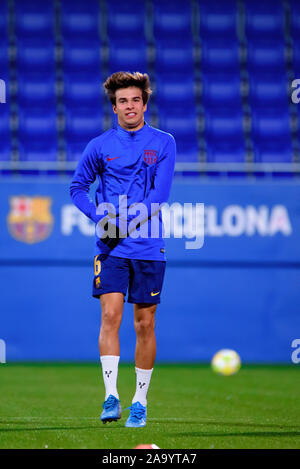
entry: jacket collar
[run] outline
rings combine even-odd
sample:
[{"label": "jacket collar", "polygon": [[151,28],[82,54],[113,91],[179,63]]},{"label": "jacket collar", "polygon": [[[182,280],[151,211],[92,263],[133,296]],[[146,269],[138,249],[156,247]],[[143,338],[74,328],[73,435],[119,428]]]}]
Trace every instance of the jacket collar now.
[{"label": "jacket collar", "polygon": [[115,128],[118,135],[122,138],[129,140],[135,140],[139,139],[145,135],[148,131],[149,127],[147,123],[145,122],[144,121],[144,126],[138,130],[137,131],[133,131],[127,130],[122,127],[117,123],[116,122]]}]

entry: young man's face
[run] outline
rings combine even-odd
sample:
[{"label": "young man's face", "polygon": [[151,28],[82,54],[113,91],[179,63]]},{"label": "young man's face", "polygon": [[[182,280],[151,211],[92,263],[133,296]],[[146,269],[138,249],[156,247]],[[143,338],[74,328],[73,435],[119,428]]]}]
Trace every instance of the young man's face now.
[{"label": "young man's face", "polygon": [[144,113],[147,108],[147,104],[143,105],[142,94],[142,90],[137,87],[129,87],[127,88],[122,88],[117,90],[115,94],[116,98],[116,103],[113,107],[113,112],[118,115],[118,122],[120,126],[126,129],[131,130],[137,130],[143,127],[144,123]]}]

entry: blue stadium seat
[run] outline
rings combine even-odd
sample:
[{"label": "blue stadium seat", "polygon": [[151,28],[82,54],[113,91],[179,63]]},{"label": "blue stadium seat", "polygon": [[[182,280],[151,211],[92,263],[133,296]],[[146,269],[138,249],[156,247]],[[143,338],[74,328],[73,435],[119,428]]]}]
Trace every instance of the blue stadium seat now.
[{"label": "blue stadium seat", "polygon": [[170,41],[160,41],[156,40],[156,53],[155,68],[157,73],[178,73],[182,75],[187,76],[194,73],[194,65],[193,46],[192,42],[188,41],[182,41],[178,42]]},{"label": "blue stadium seat", "polygon": [[54,37],[54,2],[51,0],[43,0],[42,2],[37,0],[15,0],[15,11],[16,33],[17,39],[30,38],[38,38],[41,42],[44,39],[50,39]]},{"label": "blue stadium seat", "polygon": [[199,34],[201,38],[220,39],[232,40],[237,38],[237,4],[236,0],[219,0],[211,2],[204,0],[198,0],[200,17]]},{"label": "blue stadium seat", "polygon": [[285,107],[277,110],[277,108],[265,110],[261,109],[261,110],[256,109],[252,111],[252,131],[255,156],[255,161],[270,162],[292,162],[292,144],[290,120],[288,106]]},{"label": "blue stadium seat", "polygon": [[100,75],[101,68],[100,61],[100,42],[96,41],[82,40],[79,39],[75,40],[64,40],[63,47],[63,66],[65,72],[82,73]]},{"label": "blue stadium seat", "polygon": [[288,90],[288,83],[287,74],[277,74],[251,73],[249,76],[249,100],[252,108],[263,107],[263,108],[270,107],[282,107],[288,104],[290,97]]},{"label": "blue stadium seat", "polygon": [[7,38],[1,38],[0,36],[0,78],[4,79],[5,81],[8,77],[9,73],[9,64],[8,43],[6,39]]},{"label": "blue stadium seat", "polygon": [[182,0],[173,0],[170,2],[164,2],[160,0],[153,0],[154,20],[154,35],[155,39],[166,40],[177,40],[179,45],[181,40],[182,41],[192,40],[192,32],[191,19],[192,17],[191,4],[190,0],[180,1]]},{"label": "blue stadium seat", "polygon": [[17,96],[19,105],[25,108],[37,107],[41,109],[41,108],[48,109],[50,108],[55,109],[56,103],[55,80],[55,76],[50,74],[41,76],[39,75],[35,75],[25,74],[19,73],[18,78],[18,91]]},{"label": "blue stadium seat", "polygon": [[17,42],[17,69],[23,73],[48,75],[49,74],[54,75],[55,71],[55,53],[54,42],[50,41],[45,42],[44,44],[40,41],[28,39],[26,40],[21,40]]},{"label": "blue stadium seat", "polygon": [[48,109],[48,112],[46,114],[44,109],[26,109],[28,110],[21,109],[19,113],[19,132],[21,137],[24,142],[30,142],[32,139],[37,140],[42,140],[47,139],[56,138],[57,133],[56,128],[56,109]]},{"label": "blue stadium seat", "polygon": [[137,41],[137,46],[139,41],[144,39],[145,35],[145,19],[146,15],[145,10],[145,1],[141,0],[137,2],[134,0],[125,1],[120,1],[107,2],[107,32],[109,40],[121,41],[125,39],[129,39]]},{"label": "blue stadium seat", "polygon": [[33,140],[30,143],[29,139],[25,144],[21,139],[19,142],[19,157],[20,161],[29,161],[33,162],[48,161],[57,161],[58,150],[57,141],[56,139],[50,139],[47,144],[41,141],[37,142]]},{"label": "blue stadium seat", "polygon": [[161,109],[159,117],[159,128],[164,131],[171,133],[176,140],[177,152],[176,161],[198,161],[198,150],[197,127],[197,119],[195,110],[186,110],[177,114],[171,112],[167,109]]},{"label": "blue stadium seat", "polygon": [[80,142],[66,142],[66,149],[65,147],[66,159],[69,161],[79,161],[86,146],[87,142],[82,141]]},{"label": "blue stadium seat", "polygon": [[273,141],[266,142],[266,141],[255,142],[253,147],[254,151],[254,158],[255,162],[268,163],[292,163],[293,159],[293,152],[292,143],[290,140],[285,142],[280,143]]},{"label": "blue stadium seat", "polygon": [[281,0],[263,0],[265,1],[257,0],[245,0],[246,24],[246,35],[247,39],[284,39],[284,14],[283,5]]},{"label": "blue stadium seat", "polygon": [[25,160],[39,161],[44,160],[56,160],[57,156],[57,138],[56,115],[56,110],[48,108],[46,113],[44,109],[20,109],[19,114],[19,128],[20,150],[20,159]]},{"label": "blue stadium seat", "polygon": [[228,106],[231,108],[237,107],[241,107],[242,103],[241,94],[241,78],[239,73],[231,74],[222,74],[205,73],[202,77],[202,102],[204,106],[213,108],[218,106],[218,108]]},{"label": "blue stadium seat", "polygon": [[96,106],[102,106],[102,84],[99,75],[90,75],[64,74],[64,101],[67,108],[91,107],[92,109]]},{"label": "blue stadium seat", "polygon": [[248,42],[248,66],[249,70],[254,72],[275,73],[284,73],[286,70],[285,47],[284,42],[280,40],[253,40]]},{"label": "blue stadium seat", "polygon": [[73,38],[84,37],[85,40],[88,39],[94,40],[99,39],[99,21],[100,9],[98,0],[65,0],[61,2],[61,24],[63,37],[68,38]]},{"label": "blue stadium seat", "polygon": [[89,141],[99,135],[103,132],[103,117],[102,108],[89,108],[77,110],[74,109],[71,111],[67,108],[66,117],[66,128],[65,133],[67,149],[67,159],[72,160],[76,160],[80,155]]},{"label": "blue stadium seat", "polygon": [[139,71],[144,73],[147,72],[148,67],[147,60],[147,46],[146,41],[140,38],[138,42],[129,40],[116,40],[110,42],[109,53],[109,73],[113,73],[121,70],[126,71]]},{"label": "blue stadium seat", "polygon": [[176,138],[176,146],[177,150],[176,157],[176,161],[181,162],[195,162],[199,161],[199,147],[196,134],[195,136],[194,134],[192,138],[188,140],[184,139]]},{"label": "blue stadium seat", "polygon": [[298,39],[293,40],[293,68],[295,75],[296,78],[300,77],[300,38]]},{"label": "blue stadium seat", "polygon": [[291,34],[294,39],[300,39],[300,4],[298,0],[290,0],[291,10]]},{"label": "blue stadium seat", "polygon": [[10,125],[10,112],[8,104],[0,104],[0,160],[6,161],[10,160],[11,154]]},{"label": "blue stadium seat", "polygon": [[189,74],[185,76],[177,75],[173,76],[169,74],[156,74],[156,87],[155,91],[156,95],[156,101],[158,106],[177,107],[181,105],[184,110],[187,107],[195,106],[196,99],[195,96],[195,80],[193,75]]},{"label": "blue stadium seat", "polygon": [[202,41],[202,52],[201,67],[203,72],[228,73],[236,73],[240,70],[239,50],[239,46],[237,40],[224,40],[206,39]]},{"label": "blue stadium seat", "polygon": [[[1,86],[0,93],[1,100],[0,105],[0,160],[10,160],[10,151],[11,147],[10,136],[10,80],[9,68],[8,49],[8,44],[6,38],[0,36],[0,81],[1,79],[0,88]],[[5,98],[5,103],[1,101]]]},{"label": "blue stadium seat", "polygon": [[221,109],[205,109],[205,138],[207,146],[207,161],[212,162],[245,162],[245,142],[243,124],[243,115],[241,109],[232,109],[228,108]]},{"label": "blue stadium seat", "polygon": [[2,0],[0,3],[0,41],[1,39],[2,38],[6,38],[8,35],[8,15],[7,0]]},{"label": "blue stadium seat", "polygon": [[240,140],[241,141],[236,141],[210,142],[207,146],[206,153],[207,163],[245,163],[245,155],[246,153],[244,141]]}]

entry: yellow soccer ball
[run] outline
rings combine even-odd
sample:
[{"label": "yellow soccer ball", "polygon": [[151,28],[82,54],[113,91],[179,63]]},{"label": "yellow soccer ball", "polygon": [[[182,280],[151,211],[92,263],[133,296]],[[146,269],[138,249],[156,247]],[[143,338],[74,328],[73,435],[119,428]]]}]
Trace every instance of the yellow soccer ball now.
[{"label": "yellow soccer ball", "polygon": [[238,372],[241,366],[241,361],[240,357],[236,351],[228,349],[222,349],[215,354],[212,359],[211,364],[213,371],[217,373],[225,376],[229,376],[234,374]]}]

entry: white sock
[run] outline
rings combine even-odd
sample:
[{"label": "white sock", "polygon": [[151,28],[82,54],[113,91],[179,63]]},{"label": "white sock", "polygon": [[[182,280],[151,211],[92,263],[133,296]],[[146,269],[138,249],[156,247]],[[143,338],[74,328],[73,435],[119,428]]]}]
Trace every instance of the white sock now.
[{"label": "white sock", "polygon": [[139,401],[143,406],[147,406],[147,394],[150,382],[153,369],[148,370],[138,369],[140,368],[135,368],[136,372],[136,392],[133,398],[132,403]]},{"label": "white sock", "polygon": [[105,401],[110,394],[119,399],[119,395],[117,389],[117,382],[118,370],[119,356],[104,355],[100,357],[102,368],[103,377],[105,388]]}]

